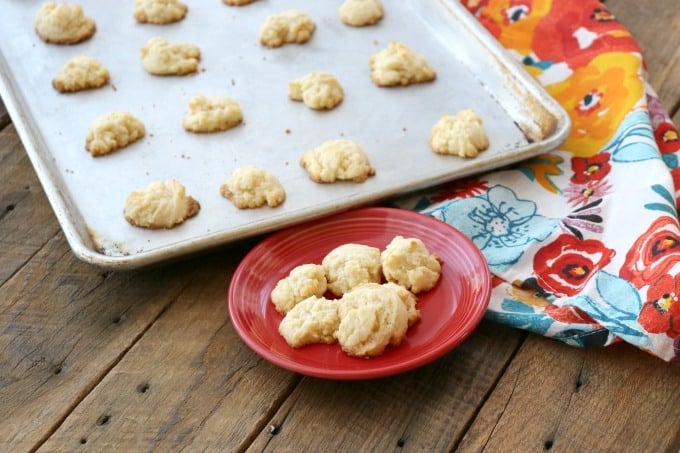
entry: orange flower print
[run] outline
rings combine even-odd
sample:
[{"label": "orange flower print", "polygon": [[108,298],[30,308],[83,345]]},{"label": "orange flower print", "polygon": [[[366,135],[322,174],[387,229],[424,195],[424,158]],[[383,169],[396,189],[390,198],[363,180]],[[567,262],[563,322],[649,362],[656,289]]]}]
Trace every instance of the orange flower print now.
[{"label": "orange flower print", "polygon": [[481,12],[480,21],[500,42],[505,47],[514,50],[523,55],[528,55],[532,50],[532,36],[537,25],[550,10],[553,0],[540,0],[535,1],[525,0],[504,0],[489,3]]},{"label": "orange flower print", "polygon": [[626,53],[606,53],[596,57],[586,66],[576,69],[567,80],[546,87],[549,92],[567,111],[572,121],[571,134],[561,148],[578,157],[591,157],[599,151],[613,138],[617,127],[623,119],[644,97],[643,86],[640,80],[641,62],[637,55]]}]

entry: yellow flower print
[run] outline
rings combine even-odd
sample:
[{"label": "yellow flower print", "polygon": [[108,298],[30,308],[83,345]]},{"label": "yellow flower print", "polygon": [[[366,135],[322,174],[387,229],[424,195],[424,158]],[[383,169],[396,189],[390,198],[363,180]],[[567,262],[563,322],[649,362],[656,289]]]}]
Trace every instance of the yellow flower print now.
[{"label": "yellow flower print", "polygon": [[579,157],[589,157],[597,153],[611,140],[626,114],[632,110],[643,98],[643,85],[640,80],[641,74],[641,60],[636,54],[622,52],[602,53],[592,59],[588,65],[575,69],[571,76],[564,81],[546,87],[547,91],[567,110],[572,122],[571,134],[561,148]]}]

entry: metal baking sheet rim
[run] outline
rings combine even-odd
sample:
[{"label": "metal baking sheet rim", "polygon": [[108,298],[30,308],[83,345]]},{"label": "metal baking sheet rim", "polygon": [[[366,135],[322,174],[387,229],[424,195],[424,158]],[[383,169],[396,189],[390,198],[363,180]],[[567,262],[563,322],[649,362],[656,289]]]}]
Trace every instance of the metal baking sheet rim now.
[{"label": "metal baking sheet rim", "polygon": [[27,121],[13,89],[4,55],[0,51],[0,94],[60,225],[75,256],[84,262],[110,270],[126,270],[140,268],[187,256],[243,239],[318,218],[322,216],[370,204],[398,194],[425,188],[518,162],[555,149],[568,137],[571,125],[569,117],[561,106],[551,97],[463,7],[456,2],[447,2],[440,0],[452,14],[489,52],[489,56],[496,60],[499,69],[518,96],[531,100],[525,107],[532,113],[538,112],[539,120],[530,124],[518,125],[530,141],[528,145],[512,150],[512,158],[499,158],[494,161],[487,160],[476,165],[470,165],[463,171],[425,183],[421,181],[411,187],[403,187],[397,192],[387,189],[344,200],[340,203],[300,214],[294,217],[283,215],[273,216],[253,228],[248,224],[226,231],[187,239],[165,247],[122,256],[107,255],[96,251],[90,232],[82,219],[76,217],[69,198],[64,194],[58,182],[60,175],[55,174],[50,163],[50,156],[39,151],[46,148],[36,126]]}]

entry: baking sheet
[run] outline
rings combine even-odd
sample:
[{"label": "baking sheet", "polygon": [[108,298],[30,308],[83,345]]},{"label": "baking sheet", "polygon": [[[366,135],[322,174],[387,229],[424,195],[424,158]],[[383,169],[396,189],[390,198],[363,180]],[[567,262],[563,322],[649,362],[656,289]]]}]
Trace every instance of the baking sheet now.
[{"label": "baking sheet", "polygon": [[[128,269],[155,263],[296,223],[522,160],[557,147],[568,136],[568,115],[498,45],[455,0],[384,0],[385,16],[376,26],[357,28],[342,25],[336,13],[341,1],[259,0],[247,6],[230,7],[218,1],[184,0],[190,10],[183,21],[165,26],[136,23],[132,15],[133,2],[79,1],[87,15],[96,21],[97,31],[89,41],[66,47],[42,42],[33,30],[33,18],[43,1],[5,0],[0,17],[0,92],[74,253],[86,262],[112,269]],[[128,225],[122,214],[126,195],[155,180],[177,178],[201,204],[200,214],[171,230],[145,230]],[[363,183],[315,184],[298,164],[302,153],[330,139],[353,139],[366,151],[377,174]],[[443,113],[453,113],[471,107],[483,118],[491,147],[472,160],[438,155],[429,150],[429,130]],[[400,41],[425,57],[438,73],[434,83],[380,89],[370,80],[368,58],[392,41]],[[240,210],[219,194],[219,187],[240,165],[258,165],[276,174],[286,190],[287,199],[280,207]],[[147,134],[141,141],[112,154],[94,159],[84,150],[84,139],[96,117],[114,110],[128,110],[144,122]],[[196,44],[203,52],[197,75],[160,77],[146,73],[140,62],[139,49],[153,36]],[[181,124],[189,99],[197,94],[230,96],[241,104],[245,124],[229,131],[210,134],[195,134],[184,131]],[[295,7],[311,15],[318,27],[309,43],[272,49],[259,45],[257,32],[267,16]],[[333,111],[319,112],[287,99],[287,83],[314,70],[332,72],[344,87],[345,100]],[[101,89],[64,95],[51,88],[51,80],[68,59],[84,53],[101,60],[111,73],[111,82]]]}]

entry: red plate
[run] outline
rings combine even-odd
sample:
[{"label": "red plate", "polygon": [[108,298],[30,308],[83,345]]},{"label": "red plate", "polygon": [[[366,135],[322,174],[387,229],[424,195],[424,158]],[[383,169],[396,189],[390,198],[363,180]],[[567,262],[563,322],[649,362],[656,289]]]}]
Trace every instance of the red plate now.
[{"label": "red plate", "polygon": [[[473,243],[458,230],[434,218],[408,210],[375,207],[351,211],[281,231],[263,240],[244,258],[235,271],[228,292],[228,306],[233,325],[244,342],[262,357],[283,368],[309,376],[347,380],[383,377],[413,369],[440,357],[461,343],[480,322],[489,301],[491,286],[490,274],[485,259]],[[405,340],[397,347],[390,347],[380,356],[368,359],[354,358],[345,354],[337,344],[331,345],[314,344],[297,349],[291,348],[278,333],[278,326],[282,318],[270,301],[270,293],[278,281],[283,278],[296,266],[307,263],[320,263],[325,255],[335,247],[349,242],[365,244],[383,249],[397,235],[420,238],[429,250],[443,259],[442,276],[435,288],[418,296],[418,305],[422,316],[420,322],[409,328]]]}]

